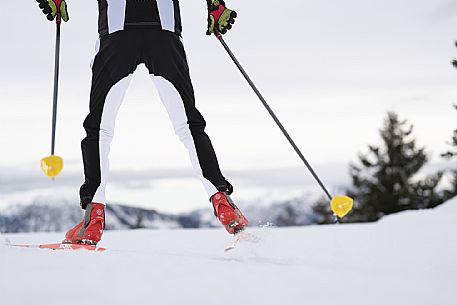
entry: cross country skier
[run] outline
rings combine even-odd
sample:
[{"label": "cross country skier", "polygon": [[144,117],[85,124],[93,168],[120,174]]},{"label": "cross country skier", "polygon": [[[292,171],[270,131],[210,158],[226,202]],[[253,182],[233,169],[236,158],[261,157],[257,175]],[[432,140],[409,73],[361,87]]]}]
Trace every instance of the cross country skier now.
[{"label": "cross country skier", "polygon": [[[97,244],[102,236],[105,224],[105,190],[108,178],[110,144],[113,138],[116,115],[133,74],[139,64],[145,64],[171,120],[176,134],[188,150],[194,171],[200,179],[212,203],[215,215],[230,234],[235,234],[244,229],[249,222],[229,197],[234,188],[222,175],[211,141],[205,131],[205,120],[195,106],[194,94],[185,53],[181,40],[181,20],[178,0],[98,0],[99,12],[99,30],[98,52],[94,59],[92,67],[92,82],[90,96],[90,111],[84,122],[87,135],[81,144],[84,165],[85,181],[80,190],[80,204],[85,213],[83,220],[66,233],[65,242]],[[236,17],[236,12],[227,8],[223,0],[207,0],[208,14],[207,36],[217,31],[224,35],[232,26]],[[60,15],[62,21],[68,21],[68,12],[65,0],[37,0],[40,7],[51,21]]]}]

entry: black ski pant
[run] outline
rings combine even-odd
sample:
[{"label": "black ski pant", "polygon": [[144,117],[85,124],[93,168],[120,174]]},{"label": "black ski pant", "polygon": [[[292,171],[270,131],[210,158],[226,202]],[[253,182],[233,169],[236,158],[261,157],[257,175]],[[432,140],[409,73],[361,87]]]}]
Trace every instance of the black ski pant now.
[{"label": "black ski pant", "polygon": [[174,128],[176,134],[187,149],[195,172],[202,182],[209,197],[227,187],[227,183],[220,170],[217,159],[210,140],[205,131],[205,120],[195,106],[194,94],[185,53],[180,37],[172,32],[148,29],[134,29],[119,31],[100,38],[99,50],[94,59],[92,67],[93,76],[90,97],[90,112],[84,122],[84,127],[87,133],[82,142],[82,151],[84,166],[85,181],[80,190],[81,204],[83,208],[90,202],[106,204],[105,191],[109,170],[109,159],[110,144],[113,139],[116,115],[121,104],[132,75],[139,64],[145,64],[156,87]]}]

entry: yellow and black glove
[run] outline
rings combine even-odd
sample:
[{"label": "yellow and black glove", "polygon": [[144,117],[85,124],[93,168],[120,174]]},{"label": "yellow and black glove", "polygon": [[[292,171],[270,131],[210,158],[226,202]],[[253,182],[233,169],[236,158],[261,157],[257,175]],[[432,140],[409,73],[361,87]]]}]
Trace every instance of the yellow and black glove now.
[{"label": "yellow and black glove", "polygon": [[48,20],[53,21],[58,14],[60,14],[62,20],[66,22],[70,19],[69,18],[66,1],[64,0],[37,0],[38,3],[40,8],[47,17]]},{"label": "yellow and black glove", "polygon": [[234,23],[237,16],[236,12],[225,7],[225,4],[223,0],[207,0],[208,10],[208,26],[206,34],[210,35],[216,32],[216,31],[222,34],[224,34],[232,28],[232,24]]}]

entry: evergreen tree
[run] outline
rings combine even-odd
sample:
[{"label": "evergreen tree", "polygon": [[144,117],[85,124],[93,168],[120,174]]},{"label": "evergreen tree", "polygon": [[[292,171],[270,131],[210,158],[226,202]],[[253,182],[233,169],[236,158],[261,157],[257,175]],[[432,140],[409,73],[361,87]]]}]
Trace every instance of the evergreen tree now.
[{"label": "evergreen tree", "polygon": [[413,180],[416,175],[426,163],[428,159],[423,147],[417,147],[416,141],[412,135],[413,127],[405,121],[401,121],[396,113],[390,111],[380,132],[382,145],[378,146],[370,145],[367,154],[359,156],[359,165],[351,164],[351,173],[353,188],[348,192],[355,200],[354,210],[348,215],[345,221],[358,222],[375,221],[385,215],[409,209],[418,209],[435,207],[443,202],[443,198],[436,192],[436,188],[442,177],[442,173],[430,176],[422,180]]},{"label": "evergreen tree", "polygon": [[[453,136],[450,143],[451,149],[447,152],[442,155],[445,158],[449,160],[457,160],[457,128],[454,132]],[[448,190],[446,190],[444,195],[445,199],[449,199],[455,196],[457,196],[457,169],[453,169],[450,183],[451,181],[451,188]],[[455,59],[452,61],[452,65],[456,68],[457,68],[457,60]],[[455,107],[457,111],[457,105],[453,106]],[[457,40],[455,44],[457,48]]]},{"label": "evergreen tree", "polygon": [[[452,161],[455,160],[457,161],[457,129],[455,129],[453,133],[453,136],[450,143],[449,142],[451,149],[442,155],[442,156],[447,159]],[[445,191],[445,199],[448,199],[457,196],[457,169],[454,165],[454,169],[452,169],[451,184],[451,189]],[[457,110],[457,105],[454,105],[455,109]]]}]

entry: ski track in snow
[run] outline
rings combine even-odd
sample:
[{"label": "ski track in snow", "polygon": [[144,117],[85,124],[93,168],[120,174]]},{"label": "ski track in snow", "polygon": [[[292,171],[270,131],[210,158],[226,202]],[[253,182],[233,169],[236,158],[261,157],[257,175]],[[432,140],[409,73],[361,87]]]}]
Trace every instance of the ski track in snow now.
[{"label": "ski track in snow", "polygon": [[7,238],[13,243],[48,243],[60,241],[63,235],[54,233],[0,235],[0,304],[99,304],[222,305],[226,304],[265,305],[327,304],[370,305],[455,305],[457,281],[457,221],[457,198],[434,210],[405,212],[387,217],[375,224],[364,224],[302,227],[298,228],[254,228],[250,230],[261,239],[259,243],[241,242],[237,248],[227,253],[222,252],[232,239],[222,230],[165,230],[107,231],[100,246],[107,247],[108,251],[101,253],[82,251],[55,251],[40,249],[13,248],[5,245]]}]

